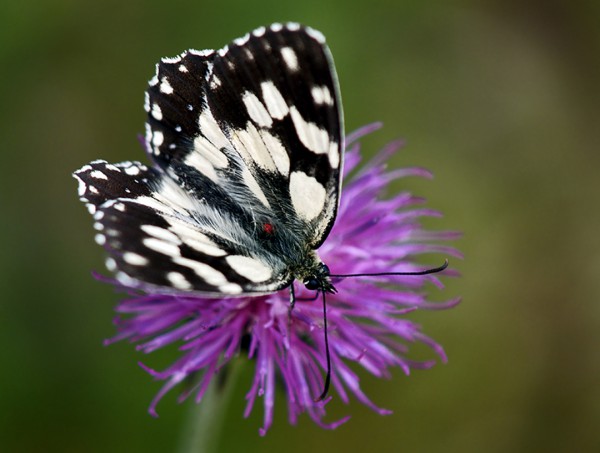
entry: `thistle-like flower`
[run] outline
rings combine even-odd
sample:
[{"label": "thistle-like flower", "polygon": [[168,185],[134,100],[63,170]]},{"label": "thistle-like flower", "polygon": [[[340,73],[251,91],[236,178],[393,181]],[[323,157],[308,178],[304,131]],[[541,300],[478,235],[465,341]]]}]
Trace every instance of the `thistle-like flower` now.
[{"label": "thistle-like flower", "polygon": [[[295,284],[296,304],[290,312],[289,289],[256,297],[201,298],[184,292],[165,295],[146,290],[118,303],[116,325],[119,333],[106,343],[126,339],[137,344],[139,350],[148,353],[164,347],[177,345],[182,352],[180,357],[165,370],[156,371],[144,366],[148,373],[165,383],[150,405],[150,413],[156,415],[156,404],[165,394],[192,375],[198,375],[198,385],[183,397],[193,395],[200,404],[209,383],[231,361],[245,355],[254,362],[255,372],[247,394],[246,417],[261,398],[264,411],[264,421],[259,433],[263,436],[272,425],[276,386],[281,385],[285,391],[290,423],[294,424],[304,411],[321,427],[332,429],[345,422],[349,417],[328,424],[323,422],[327,401],[314,402],[323,389],[323,377],[327,367],[322,300],[301,285]],[[408,176],[430,177],[430,173],[420,168],[408,168],[390,171],[385,168],[385,161],[400,148],[400,142],[391,143],[369,162],[361,165],[359,138],[380,126],[374,123],[347,137],[344,172],[345,181],[335,225],[318,253],[334,274],[419,271],[425,269],[413,260],[421,254],[434,253],[460,257],[458,250],[439,242],[455,239],[458,233],[447,231],[425,231],[419,223],[419,217],[440,215],[437,211],[422,207],[423,200],[404,192],[389,198],[384,197],[389,182]],[[417,309],[446,309],[458,304],[458,299],[437,303],[428,302],[422,288],[428,283],[441,287],[438,274],[331,279],[339,292],[327,295],[327,317],[331,366],[331,393],[347,404],[351,395],[382,415],[390,412],[375,405],[362,391],[358,377],[349,365],[355,363],[376,377],[389,377],[391,367],[400,367],[407,375],[413,368],[430,368],[436,361],[417,362],[408,358],[409,346],[417,342],[425,343],[445,363],[446,355],[440,345],[422,333],[420,327],[404,316]]]}]

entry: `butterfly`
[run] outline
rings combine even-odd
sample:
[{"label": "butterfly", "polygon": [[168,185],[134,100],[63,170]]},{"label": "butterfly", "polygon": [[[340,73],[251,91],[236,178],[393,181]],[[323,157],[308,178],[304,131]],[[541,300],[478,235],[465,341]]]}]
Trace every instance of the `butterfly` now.
[{"label": "butterfly", "polygon": [[327,372],[324,390],[317,402],[326,396],[332,371],[328,344],[325,294],[337,292],[330,278],[372,275],[420,275],[443,270],[448,264],[421,272],[332,275],[317,253],[333,226],[339,205],[344,144],[342,107],[335,66],[322,33],[294,22],[261,27],[218,50],[189,50],[174,58],[163,58],[156,66],[156,74],[149,82],[144,104],[147,114],[145,146],[151,165],[133,161],[112,164],[97,159],[73,173],[79,183],[78,194],[94,218],[95,241],[107,251],[106,265],[120,283],[128,287],[163,293],[196,293],[204,297],[229,297],[267,294],[289,287],[291,311],[296,301],[293,282],[297,280],[322,295]]},{"label": "butterfly", "polygon": [[311,288],[333,292],[327,269],[316,252],[332,228],[338,207],[344,144],[340,95],[332,57],[321,32],[293,23],[261,27],[219,50],[188,50],[176,58],[162,58],[146,91],[145,108],[147,115],[145,144],[152,166],[136,162],[109,163],[97,159],[73,173],[79,184],[79,195],[94,217],[95,239],[108,253],[106,265],[123,285],[169,292],[194,292],[206,295],[228,296],[270,293],[289,286],[297,279]]}]

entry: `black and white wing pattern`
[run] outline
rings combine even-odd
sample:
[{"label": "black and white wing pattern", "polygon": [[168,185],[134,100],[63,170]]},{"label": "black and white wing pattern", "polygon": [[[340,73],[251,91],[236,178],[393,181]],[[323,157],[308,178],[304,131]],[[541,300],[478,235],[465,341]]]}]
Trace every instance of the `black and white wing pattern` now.
[{"label": "black and white wing pattern", "polygon": [[343,154],[343,132],[340,97],[333,62],[323,36],[315,30],[295,24],[274,24],[267,28],[261,27],[220,50],[188,51],[177,57],[161,59],[147,89],[145,106],[148,116],[146,127],[146,149],[154,165],[146,166],[138,162],[109,163],[95,160],[73,174],[80,182],[79,195],[95,218],[96,241],[108,251],[107,266],[123,284],[142,287],[149,285],[169,290],[231,295],[270,292],[288,286],[327,236],[334,222],[338,205]]}]

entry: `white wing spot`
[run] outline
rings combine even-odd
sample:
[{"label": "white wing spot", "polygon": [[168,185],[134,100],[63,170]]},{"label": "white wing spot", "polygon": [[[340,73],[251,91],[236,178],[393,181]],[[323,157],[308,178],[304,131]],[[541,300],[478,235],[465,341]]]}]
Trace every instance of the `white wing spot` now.
[{"label": "white wing spot", "polygon": [[314,39],[321,44],[325,44],[325,39],[324,35],[320,32],[310,27],[306,27],[306,33]]},{"label": "white wing spot", "polygon": [[301,115],[295,107],[291,107],[290,111],[294,126],[298,136],[303,145],[311,151],[317,154],[324,154],[329,152],[329,133],[324,129],[319,128],[316,124],[304,120]]},{"label": "white wing spot", "polygon": [[299,69],[297,56],[294,50],[290,47],[283,47],[281,50],[281,54],[286,64],[290,70],[295,71]]},{"label": "white wing spot", "polygon": [[248,122],[246,125],[245,129],[235,130],[232,136],[232,143],[237,151],[238,150],[247,164],[254,163],[264,169],[271,171],[276,171],[276,166],[257,129],[252,123]]},{"label": "white wing spot", "polygon": [[190,49],[186,52],[189,53],[189,54],[198,56],[205,57],[212,55],[215,51],[212,49],[204,49],[202,50]]},{"label": "white wing spot", "polygon": [[221,82],[219,78],[217,76],[213,76],[210,83],[211,89],[216,89],[221,86]]},{"label": "white wing spot", "polygon": [[125,252],[123,255],[123,260],[127,263],[136,266],[144,266],[148,264],[149,260],[146,258],[138,254],[131,252]]},{"label": "white wing spot", "polygon": [[179,64],[178,70],[183,73],[188,73],[188,70],[186,66],[182,64],[180,66]]},{"label": "white wing spot", "polygon": [[119,282],[125,286],[134,286],[136,283],[136,281],[128,275],[123,272],[118,272],[117,274],[116,272],[116,277]]},{"label": "white wing spot", "polygon": [[218,50],[218,55],[222,57],[226,55],[229,49],[229,47],[228,46],[223,47],[223,48]]},{"label": "white wing spot", "polygon": [[164,77],[161,79],[160,90],[161,92],[165,94],[172,94],[174,91],[167,78],[168,77]]},{"label": "white wing spot", "polygon": [[207,82],[213,73],[214,62],[206,62],[206,69],[204,77]]},{"label": "white wing spot", "polygon": [[266,31],[266,27],[262,26],[253,31],[252,34],[253,35],[256,37],[260,37],[264,35]]},{"label": "white wing spot", "polygon": [[152,145],[156,147],[158,147],[162,145],[164,141],[164,136],[162,132],[160,131],[154,131],[153,135],[152,136]]},{"label": "white wing spot", "polygon": [[121,234],[120,233],[118,230],[113,229],[106,229],[105,232],[108,235],[113,237],[117,237]]},{"label": "white wing spot", "polygon": [[239,255],[230,255],[225,258],[227,262],[235,272],[253,282],[263,282],[272,277],[272,270],[262,262],[250,257]]},{"label": "white wing spot", "polygon": [[155,103],[152,106],[151,114],[157,121],[161,121],[163,118],[162,112],[159,105]]},{"label": "white wing spot", "polygon": [[315,178],[307,175],[303,172],[297,171],[291,173],[290,178],[289,190],[293,206],[298,215],[309,221],[317,217],[324,209],[326,197],[326,189]]},{"label": "white wing spot", "polygon": [[179,247],[175,244],[158,239],[154,238],[144,238],[142,242],[148,248],[159,253],[172,257],[176,257],[180,255],[180,251]]},{"label": "white wing spot", "polygon": [[170,225],[169,230],[176,234],[179,241],[197,251],[212,256],[223,256],[227,253],[221,249],[206,235],[186,225],[179,223],[169,221]]},{"label": "white wing spot", "polygon": [[180,242],[179,238],[174,234],[168,230],[164,228],[159,227],[152,225],[143,225],[139,228],[149,235],[161,240],[171,242],[177,244],[181,243]]},{"label": "white wing spot", "polygon": [[289,110],[285,100],[279,91],[271,81],[261,83],[262,96],[266,104],[269,114],[276,119],[283,119],[289,112]]},{"label": "white wing spot", "polygon": [[242,288],[237,284],[233,283],[226,283],[226,284],[219,286],[219,290],[223,293],[228,294],[238,294],[242,292]]},{"label": "white wing spot", "polygon": [[239,46],[244,46],[248,41],[250,37],[250,34],[248,33],[242,37],[238,38],[234,40],[234,43]]},{"label": "white wing spot", "polygon": [[340,159],[340,155],[337,142],[331,141],[330,144],[329,148],[328,155],[330,166],[334,169],[338,168],[339,167]]},{"label": "white wing spot", "polygon": [[175,64],[180,62],[182,58],[180,54],[179,56],[171,57],[165,57],[161,58],[161,62],[167,64]]},{"label": "white wing spot", "polygon": [[[192,152],[187,155],[184,161],[185,164],[196,169],[201,173],[213,181],[218,183],[218,176],[213,165],[211,163],[205,156],[203,153],[197,152]],[[199,139],[197,138],[195,142]]]},{"label": "white wing spot", "polygon": [[272,158],[278,170],[282,175],[287,176],[290,168],[290,161],[288,153],[278,138],[270,133],[266,130],[261,130],[260,134],[264,143]]},{"label": "white wing spot", "polygon": [[96,234],[94,238],[96,243],[101,246],[103,246],[106,242],[106,237],[102,234],[98,234],[100,233]]},{"label": "white wing spot", "polygon": [[115,260],[114,259],[109,257],[109,258],[106,259],[105,264],[106,266],[109,271],[113,272],[117,269],[117,265]]},{"label": "white wing spot", "polygon": [[272,119],[269,113],[261,101],[257,97],[255,94],[247,90],[243,95],[243,101],[246,107],[249,117],[260,127],[272,127]]},{"label": "white wing spot", "polygon": [[219,150],[229,145],[229,141],[220,127],[217,123],[209,109],[207,108],[200,114],[199,121],[199,128],[202,134]]},{"label": "white wing spot", "polygon": [[270,208],[270,205],[266,197],[258,183],[246,166],[245,165],[242,172],[242,176],[244,181],[252,193],[268,208]]},{"label": "white wing spot", "polygon": [[149,124],[146,121],[145,126],[145,138],[144,136],[145,143],[147,148],[150,148],[152,136],[152,130]]},{"label": "white wing spot", "polygon": [[201,135],[199,135],[194,140],[194,152],[190,153],[186,158],[185,163],[194,166],[193,162],[196,155],[198,155],[207,160],[210,164],[216,168],[224,168],[228,166],[228,158],[215,146],[211,142]]},{"label": "white wing spot", "polygon": [[93,170],[95,171],[90,172],[90,176],[96,179],[101,179],[108,180],[108,178],[105,174],[98,170]]},{"label": "white wing spot", "polygon": [[140,170],[139,167],[135,166],[130,166],[124,170],[126,174],[133,176],[136,176],[140,174]]},{"label": "white wing spot", "polygon": [[311,90],[311,92],[314,102],[319,105],[326,104],[324,105],[333,106],[333,99],[329,90],[327,86],[318,87],[320,86],[314,86]]},{"label": "white wing spot", "polygon": [[173,259],[173,262],[189,268],[192,270],[200,277],[208,283],[215,286],[219,286],[228,283],[224,275],[220,272],[208,265],[204,263],[197,261],[192,260],[178,256]]},{"label": "white wing spot", "polygon": [[[172,210],[182,214],[190,211],[194,211],[197,207],[197,200],[190,195],[173,177],[168,178],[163,178],[161,185],[157,192],[153,192],[153,196],[162,206],[162,211]],[[152,198],[150,197],[139,197],[132,201],[138,202],[143,198]]]},{"label": "white wing spot", "polygon": [[192,288],[192,286],[185,278],[181,273],[175,272],[169,272],[166,276],[170,283],[176,288],[184,290],[188,290]]},{"label": "white wing spot", "polygon": [[75,174],[76,175],[74,175],[78,182],[78,195],[81,197],[85,194],[86,188],[87,187],[85,183],[80,177]]}]

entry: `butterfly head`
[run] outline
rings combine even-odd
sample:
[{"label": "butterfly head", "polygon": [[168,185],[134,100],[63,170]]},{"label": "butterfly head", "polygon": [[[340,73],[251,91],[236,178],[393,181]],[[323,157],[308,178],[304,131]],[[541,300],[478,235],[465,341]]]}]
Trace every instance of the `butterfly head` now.
[{"label": "butterfly head", "polygon": [[331,293],[336,293],[337,291],[331,282],[330,277],[330,271],[327,265],[321,262],[317,262],[306,274],[302,280],[307,290],[320,290]]}]

